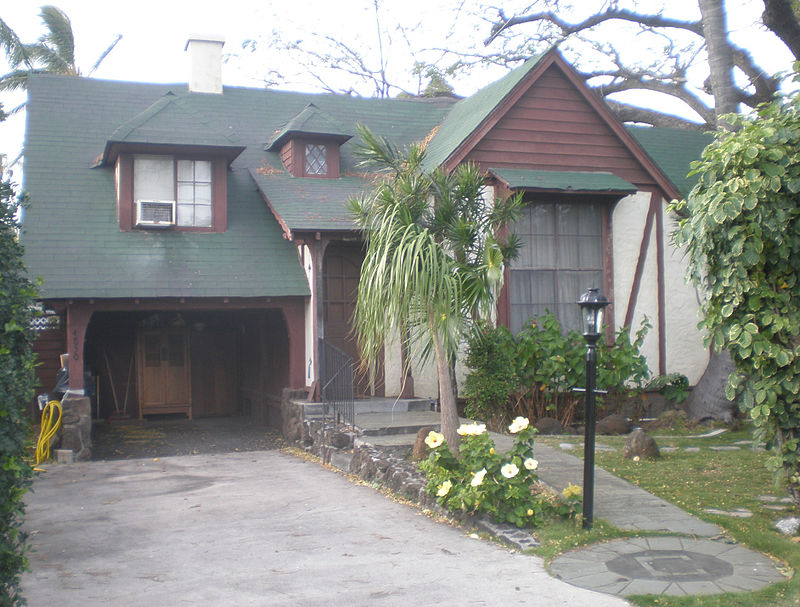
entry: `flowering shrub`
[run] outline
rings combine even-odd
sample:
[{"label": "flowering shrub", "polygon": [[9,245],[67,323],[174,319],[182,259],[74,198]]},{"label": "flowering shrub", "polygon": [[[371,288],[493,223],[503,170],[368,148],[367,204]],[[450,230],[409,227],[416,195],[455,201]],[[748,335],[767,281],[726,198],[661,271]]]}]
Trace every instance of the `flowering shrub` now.
[{"label": "flowering shrub", "polygon": [[441,434],[431,431],[425,441],[432,450],[428,458],[419,465],[428,478],[427,492],[436,496],[439,504],[453,511],[488,513],[497,522],[508,522],[520,527],[533,527],[541,525],[546,514],[573,516],[579,509],[580,494],[564,493],[560,499],[549,495],[540,489],[536,473],[539,463],[533,456],[533,437],[536,432],[525,417],[517,417],[508,428],[515,437],[513,446],[507,454],[497,453],[494,443],[486,431],[485,424],[464,424],[456,431],[463,437],[459,446],[460,460],[453,456]]}]

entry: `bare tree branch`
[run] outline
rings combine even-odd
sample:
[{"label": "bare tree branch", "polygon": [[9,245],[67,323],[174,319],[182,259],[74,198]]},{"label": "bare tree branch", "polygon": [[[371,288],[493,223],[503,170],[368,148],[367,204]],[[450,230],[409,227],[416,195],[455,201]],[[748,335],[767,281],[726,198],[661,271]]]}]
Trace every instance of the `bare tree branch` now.
[{"label": "bare tree branch", "polygon": [[707,124],[694,122],[675,116],[618,102],[613,100],[606,99],[605,102],[620,122],[632,122],[648,124],[653,126],[703,131],[708,129]]},{"label": "bare tree branch", "polygon": [[689,21],[666,18],[659,14],[652,15],[642,14],[627,10],[617,9],[612,7],[605,11],[594,15],[578,23],[570,23],[559,18],[552,10],[507,18],[502,10],[498,10],[498,19],[491,29],[489,37],[485,39],[484,45],[490,44],[500,33],[509,28],[521,24],[545,21],[555,25],[561,32],[562,38],[596,26],[607,21],[618,20],[627,21],[652,27],[681,29],[693,32],[699,36],[703,35],[702,23],[698,21]]}]

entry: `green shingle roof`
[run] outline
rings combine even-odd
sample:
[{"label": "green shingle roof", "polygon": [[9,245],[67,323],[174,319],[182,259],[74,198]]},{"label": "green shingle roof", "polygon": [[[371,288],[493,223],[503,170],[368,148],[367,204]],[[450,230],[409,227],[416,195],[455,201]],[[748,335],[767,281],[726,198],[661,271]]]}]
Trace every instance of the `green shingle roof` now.
[{"label": "green shingle roof", "polygon": [[696,178],[689,178],[690,162],[700,159],[703,149],[712,142],[714,137],[713,133],[671,128],[657,127],[629,126],[628,130],[678,189],[683,196],[687,195],[696,181]]},{"label": "green shingle roof", "polygon": [[637,192],[637,187],[611,173],[603,172],[586,172],[490,168],[489,172],[500,178],[511,190],[520,188],[533,189],[596,192],[612,191],[617,192]]},{"label": "green shingle roof", "polygon": [[270,150],[278,149],[283,142],[294,134],[315,135],[320,135],[343,142],[351,138],[353,133],[347,131],[339,122],[312,103],[310,103],[296,116],[291,119],[287,124],[276,133],[265,149]]},{"label": "green shingle roof", "polygon": [[492,111],[540,61],[544,54],[528,60],[502,78],[455,104],[429,143],[426,149],[426,168],[431,169],[441,165],[466,139],[472,132],[476,130]]},{"label": "green shingle roof", "polygon": [[179,96],[170,91],[161,97],[146,109],[117,127],[108,139],[104,156],[108,160],[114,144],[140,144],[193,146],[209,148],[230,148],[229,156],[234,157],[244,149],[230,129],[226,132],[218,129],[211,117],[193,109],[191,96]]},{"label": "green shingle roof", "polygon": [[359,177],[343,177],[338,179],[296,178],[284,172],[278,174],[251,169],[251,174],[259,190],[289,231],[355,230],[356,226],[347,208],[347,201],[362,192],[369,184]]},{"label": "green shingle roof", "polygon": [[[284,238],[285,232],[355,229],[345,203],[369,184],[360,177],[353,138],[340,145],[341,179],[295,178],[283,171],[279,153],[264,146],[289,132],[325,134],[346,138],[361,123],[399,148],[430,138],[427,150],[428,167],[443,163],[540,61],[533,58],[502,79],[457,104],[444,106],[411,100],[369,99],[226,87],[222,95],[188,93],[185,85],[139,84],[47,75],[30,78],[24,184],[31,201],[25,213],[22,238],[26,249],[25,261],[31,275],[43,277],[43,298],[307,296],[309,287],[293,243]],[[195,146],[228,150],[232,162],[227,175],[228,228],[225,233],[201,233],[176,230],[120,232],[117,218],[114,166],[97,166],[97,158],[111,145],[146,144]],[[630,129],[637,140],[682,191],[688,189],[688,166],[710,139],[709,135],[669,129]],[[514,187],[603,191],[630,191],[630,184],[609,174],[496,169],[495,174]]]},{"label": "green shingle roof", "polygon": [[[322,114],[334,117],[353,133],[360,122],[402,147],[422,138],[443,119],[448,108],[407,100],[381,100],[227,87],[222,95],[188,93],[185,85],[140,84],[41,74],[30,79],[24,185],[31,199],[24,218],[22,239],[26,248],[25,261],[31,275],[43,277],[42,298],[77,298],[306,296],[309,292],[306,276],[299,262],[295,244],[284,239],[282,227],[258,190],[262,187],[275,212],[287,214],[282,220],[294,229],[353,229],[344,204],[360,180],[345,178],[325,183],[322,179],[255,178],[257,167],[281,167],[277,152],[264,151],[264,142],[312,103]],[[121,232],[118,225],[113,165],[96,167],[97,157],[113,139],[123,143],[161,143],[244,149],[231,163],[227,176],[228,230],[223,233],[204,233],[175,230]],[[343,174],[357,170],[352,139],[340,147],[340,161]],[[308,196],[324,202],[314,211]]]}]

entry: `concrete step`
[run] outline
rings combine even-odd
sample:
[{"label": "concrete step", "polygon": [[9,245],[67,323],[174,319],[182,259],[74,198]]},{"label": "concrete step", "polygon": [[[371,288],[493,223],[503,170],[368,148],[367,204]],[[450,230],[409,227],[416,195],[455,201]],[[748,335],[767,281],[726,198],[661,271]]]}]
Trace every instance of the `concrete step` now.
[{"label": "concrete step", "polygon": [[431,411],[418,411],[398,412],[384,412],[356,413],[355,421],[363,436],[407,435],[412,443],[419,429],[427,427],[439,428],[441,419],[439,413]]},{"label": "concrete step", "polygon": [[[426,412],[431,411],[433,405],[431,399],[397,399],[393,397],[377,397],[365,399],[357,399],[353,402],[356,415],[363,413],[396,413],[415,412],[419,411]],[[306,417],[322,415],[323,411],[323,403],[297,403],[303,405],[303,409]]]}]

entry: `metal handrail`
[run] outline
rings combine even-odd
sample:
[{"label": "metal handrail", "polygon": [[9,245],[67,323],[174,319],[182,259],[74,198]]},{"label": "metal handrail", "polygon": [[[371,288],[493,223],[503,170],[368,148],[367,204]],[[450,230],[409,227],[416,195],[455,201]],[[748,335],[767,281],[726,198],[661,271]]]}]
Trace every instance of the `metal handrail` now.
[{"label": "metal handrail", "polygon": [[355,422],[353,359],[346,353],[323,339],[319,339],[320,371],[320,395],[323,405],[323,423],[331,406],[334,422],[347,424],[353,427]]}]

